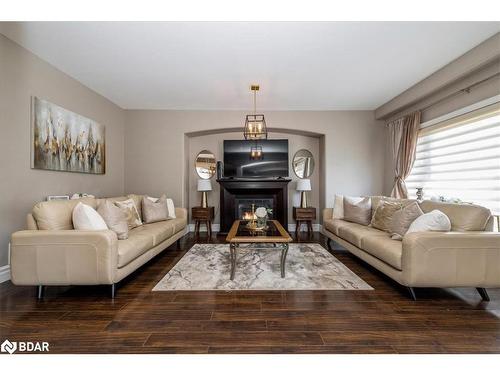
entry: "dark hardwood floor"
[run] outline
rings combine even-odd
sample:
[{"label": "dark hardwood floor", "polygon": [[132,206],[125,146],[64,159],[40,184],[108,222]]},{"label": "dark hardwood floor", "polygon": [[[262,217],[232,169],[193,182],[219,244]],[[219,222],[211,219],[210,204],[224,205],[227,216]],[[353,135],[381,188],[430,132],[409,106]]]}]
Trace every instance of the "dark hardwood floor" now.
[{"label": "dark hardwood floor", "polygon": [[[16,287],[9,282],[0,284],[0,342],[7,338],[13,341],[49,341],[51,353],[500,353],[500,290],[488,290],[492,301],[484,303],[474,289],[417,289],[417,301],[410,300],[406,290],[346,251],[341,249],[331,251],[335,256],[374,288],[370,291],[292,291],[182,292],[151,292],[152,288],[195,242],[207,242],[202,234],[198,240],[190,233],[182,239],[180,248],[172,246],[119,284],[115,300],[109,299],[109,287],[48,287],[42,301],[35,300],[35,287]],[[316,232],[312,240],[326,247],[324,237]],[[223,240],[214,236],[213,241]]]}]

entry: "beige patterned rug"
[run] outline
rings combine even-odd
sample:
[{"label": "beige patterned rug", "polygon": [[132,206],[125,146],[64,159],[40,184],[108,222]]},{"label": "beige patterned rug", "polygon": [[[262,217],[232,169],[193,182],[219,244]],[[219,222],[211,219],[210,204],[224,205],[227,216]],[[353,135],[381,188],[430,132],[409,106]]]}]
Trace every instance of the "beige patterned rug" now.
[{"label": "beige patterned rug", "polygon": [[286,278],[280,278],[280,250],[274,249],[238,249],[236,271],[234,281],[230,280],[229,244],[195,244],[152,290],[155,291],[190,290],[370,290],[374,289],[355,274],[319,244],[311,243],[299,244],[295,243],[290,245],[286,261]]}]

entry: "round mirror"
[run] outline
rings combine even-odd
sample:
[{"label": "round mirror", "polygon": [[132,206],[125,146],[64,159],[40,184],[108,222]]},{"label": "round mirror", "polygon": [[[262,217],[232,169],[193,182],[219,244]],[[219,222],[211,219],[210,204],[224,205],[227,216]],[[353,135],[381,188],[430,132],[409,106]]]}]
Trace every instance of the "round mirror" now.
[{"label": "round mirror", "polygon": [[208,179],[212,178],[215,174],[216,170],[216,162],[215,155],[211,152],[207,150],[202,150],[197,156],[195,161],[195,165],[196,171],[198,175],[201,179]]},{"label": "round mirror", "polygon": [[305,149],[301,149],[294,154],[292,165],[293,163],[293,168],[295,175],[301,179],[309,178],[312,174],[314,170],[314,158],[311,152]]}]

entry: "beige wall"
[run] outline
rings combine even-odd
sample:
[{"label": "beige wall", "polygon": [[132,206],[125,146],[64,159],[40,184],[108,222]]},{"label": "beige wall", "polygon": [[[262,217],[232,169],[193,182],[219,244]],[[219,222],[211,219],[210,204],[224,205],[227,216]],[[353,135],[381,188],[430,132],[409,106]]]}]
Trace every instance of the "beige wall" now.
[{"label": "beige wall", "polygon": [[[50,65],[8,39],[0,35],[0,203],[0,267],[8,263],[8,245],[11,233],[25,227],[25,215],[30,212],[34,203],[45,199],[47,195],[57,195],[78,192],[86,192],[102,196],[123,194],[124,180],[124,111],[112,103]],[[92,119],[106,126],[106,175],[92,175],[76,173],[46,171],[30,169],[30,96],[37,96]]]},{"label": "beige wall", "polygon": [[[321,166],[319,151],[320,143],[320,138],[317,136],[310,136],[298,134],[270,132],[269,139],[289,139],[289,159],[290,173],[289,175],[292,180],[288,186],[289,205],[288,222],[293,224],[292,217],[292,207],[300,204],[300,194],[295,190],[298,177],[292,172],[292,159],[295,152],[301,149],[308,149],[312,153],[315,160],[315,168],[311,177],[312,191],[308,193],[309,205],[318,208],[319,204],[320,184],[319,177]],[[188,207],[199,206],[201,193],[197,192],[197,182],[199,178],[194,167],[196,157],[199,152],[206,149],[214,153],[216,160],[223,160],[223,140],[238,139],[242,139],[241,129],[239,132],[227,132],[215,134],[205,134],[196,136],[188,137],[186,153],[188,154],[186,168],[188,191]],[[215,176],[211,179],[213,189],[209,194],[209,204],[215,207],[216,213],[214,223],[220,223],[219,200],[220,186],[215,180]]]},{"label": "beige wall", "polygon": [[[176,205],[187,205],[189,201],[189,180],[185,161],[189,161],[190,153],[188,149],[189,140],[184,134],[194,132],[218,129],[222,132],[238,127],[242,129],[245,113],[241,111],[172,111],[128,110],[126,116],[125,157],[125,189],[130,192],[135,191],[143,191],[155,195],[165,192],[173,198]],[[373,111],[270,111],[265,113],[268,126],[276,132],[301,132],[306,131],[324,135],[324,175],[317,178],[324,179],[325,192],[319,192],[318,202],[325,202],[318,207],[332,206],[334,193],[358,195],[382,193],[384,182],[383,176],[386,139],[382,122],[374,120]]]}]

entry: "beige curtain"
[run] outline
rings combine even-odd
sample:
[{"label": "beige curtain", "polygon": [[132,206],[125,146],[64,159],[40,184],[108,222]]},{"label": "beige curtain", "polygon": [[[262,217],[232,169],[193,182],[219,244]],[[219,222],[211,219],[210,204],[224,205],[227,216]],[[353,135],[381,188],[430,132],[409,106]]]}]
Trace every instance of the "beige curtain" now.
[{"label": "beige curtain", "polygon": [[405,184],[405,180],[410,173],[415,159],[417,141],[421,115],[419,111],[413,113],[388,123],[390,134],[390,139],[393,157],[393,161],[395,170],[395,175],[394,186],[391,192],[391,197],[402,198],[408,198],[408,192]]}]

